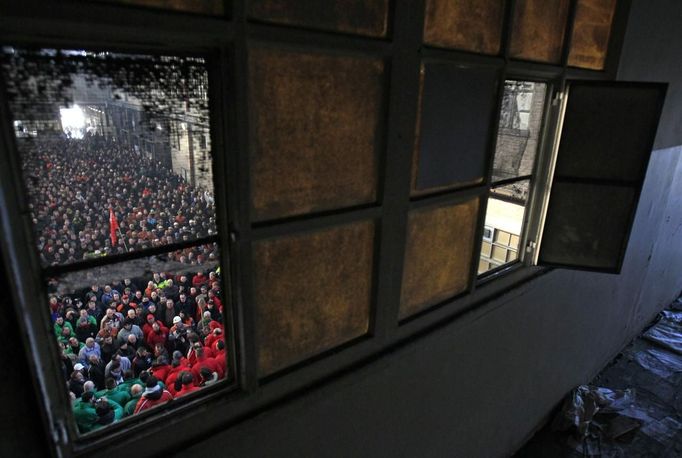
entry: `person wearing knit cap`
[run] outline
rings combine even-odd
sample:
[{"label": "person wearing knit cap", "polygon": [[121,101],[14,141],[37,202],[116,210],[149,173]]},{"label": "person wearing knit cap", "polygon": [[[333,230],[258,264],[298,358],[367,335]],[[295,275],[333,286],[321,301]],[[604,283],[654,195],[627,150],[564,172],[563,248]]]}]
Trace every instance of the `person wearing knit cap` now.
[{"label": "person wearing knit cap", "polygon": [[158,381],[158,379],[151,374],[146,381],[146,387],[135,408],[134,413],[137,414],[143,411],[165,403],[173,399],[173,397],[170,392],[162,388]]}]

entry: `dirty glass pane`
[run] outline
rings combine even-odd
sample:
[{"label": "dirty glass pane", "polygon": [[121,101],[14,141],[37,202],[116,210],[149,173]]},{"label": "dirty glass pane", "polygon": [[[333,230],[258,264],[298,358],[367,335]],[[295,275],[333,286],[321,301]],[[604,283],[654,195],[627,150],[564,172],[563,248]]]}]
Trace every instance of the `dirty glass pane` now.
[{"label": "dirty glass pane", "polygon": [[85,433],[96,430],[159,405],[171,405],[184,396],[232,376],[228,372],[226,345],[230,337],[224,326],[223,314],[227,313],[227,297],[221,289],[221,272],[217,244],[193,246],[182,250],[70,273],[48,280],[47,308],[52,318],[55,340],[61,351],[61,364],[65,385],[73,401],[73,412],[79,433]]},{"label": "dirty glass pane", "polygon": [[225,0],[88,0],[91,1],[97,1],[111,3],[115,3],[171,10],[212,15],[223,15]]},{"label": "dirty glass pane", "polygon": [[328,0],[324,1],[314,0],[250,0],[249,5],[249,14],[252,18],[270,22],[357,34],[361,35],[381,37],[385,36],[388,28],[388,0]]},{"label": "dirty glass pane", "polygon": [[302,52],[256,47],[250,50],[250,66],[251,82],[249,90],[252,135],[251,162],[252,211],[254,220],[263,221],[371,203],[376,200],[378,163],[383,132],[385,79],[383,61],[377,58]]},{"label": "dirty glass pane", "polygon": [[1,54],[10,107],[40,260],[44,266],[69,264],[87,259],[199,239],[216,233],[207,90],[209,81],[203,59],[50,49],[32,50],[4,47]]},{"label": "dirty glass pane", "polygon": [[256,329],[258,345],[258,368],[260,376],[266,376],[363,335],[368,332],[372,299],[375,227],[373,222],[359,222],[329,229],[260,241],[254,243],[254,266]]},{"label": "dirty glass pane", "polygon": [[424,42],[433,45],[470,51],[485,54],[497,54],[500,49],[500,45],[505,6],[505,0],[461,0],[457,1],[443,0],[426,0],[426,7],[424,33]]},{"label": "dirty glass pane", "polygon": [[542,125],[546,88],[546,84],[526,81],[506,80],[502,103],[493,168],[492,181],[494,182],[511,178],[530,175],[533,171]]},{"label": "dirty glass pane", "polygon": [[524,216],[528,198],[530,180],[523,180],[512,184],[491,188],[491,195],[488,200],[485,221],[486,228],[490,228],[493,234],[491,243],[484,237],[480,258],[478,273],[482,274],[490,270],[519,259],[519,242],[522,236]]},{"label": "dirty glass pane", "polygon": [[410,212],[408,222],[408,233],[404,264],[399,315],[401,319],[422,311],[433,305],[451,298],[465,291],[469,285],[479,206],[479,199],[475,198],[464,203],[442,207],[421,209]]},{"label": "dirty glass pane", "polygon": [[542,241],[539,258],[542,263],[572,266],[595,269],[601,269],[616,272],[620,267],[628,239],[633,207],[636,203],[636,192],[635,188],[593,184],[554,182],[545,225],[545,235]]},{"label": "dirty glass pane", "polygon": [[423,87],[417,130],[418,136],[413,169],[413,186],[412,195],[479,183],[484,179],[489,150],[489,136],[496,104],[496,91],[500,82],[498,69],[490,67],[474,67],[462,66],[452,63],[433,62],[424,64]]},{"label": "dirty glass pane", "polygon": [[516,0],[513,16],[513,27],[509,53],[512,58],[551,63],[559,63],[562,53],[569,6],[570,0]]},{"label": "dirty glass pane", "polygon": [[576,177],[586,179],[609,180],[620,180],[637,183],[643,180],[660,114],[664,93],[659,85],[651,84],[622,83],[618,85],[577,82],[571,83],[563,124],[555,174],[560,177]]},{"label": "dirty glass pane", "polygon": [[597,70],[603,69],[608,47],[612,23],[616,5],[616,0],[577,0],[576,13],[572,36],[571,47],[568,58],[568,65]]},{"label": "dirty glass pane", "polygon": [[667,86],[659,83],[603,82],[576,82],[571,82],[561,135],[561,139],[539,256],[540,263],[616,273],[621,269],[632,223],[632,219],[652,149]]}]

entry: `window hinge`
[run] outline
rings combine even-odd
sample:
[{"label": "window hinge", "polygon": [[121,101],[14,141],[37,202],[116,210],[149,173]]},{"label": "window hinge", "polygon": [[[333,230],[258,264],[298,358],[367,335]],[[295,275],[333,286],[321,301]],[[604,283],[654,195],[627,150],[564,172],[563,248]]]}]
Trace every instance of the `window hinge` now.
[{"label": "window hinge", "polygon": [[529,240],[526,245],[526,253],[532,253],[535,249],[537,247],[537,243],[535,241],[531,240]]}]

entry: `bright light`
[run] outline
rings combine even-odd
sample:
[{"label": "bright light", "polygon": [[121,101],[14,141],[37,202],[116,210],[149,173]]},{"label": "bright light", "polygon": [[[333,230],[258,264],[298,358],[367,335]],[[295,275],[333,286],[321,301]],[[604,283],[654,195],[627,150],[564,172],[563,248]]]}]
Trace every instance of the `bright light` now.
[{"label": "bright light", "polygon": [[63,131],[72,138],[83,138],[85,130],[85,126],[86,122],[84,113],[78,105],[74,104],[72,108],[60,108],[60,114]]}]

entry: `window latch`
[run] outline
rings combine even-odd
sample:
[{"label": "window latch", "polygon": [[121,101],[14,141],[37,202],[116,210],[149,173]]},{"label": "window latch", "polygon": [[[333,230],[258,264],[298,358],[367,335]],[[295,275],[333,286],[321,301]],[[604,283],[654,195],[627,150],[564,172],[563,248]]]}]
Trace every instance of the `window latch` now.
[{"label": "window latch", "polygon": [[526,253],[531,253],[536,249],[537,245],[538,244],[534,241],[533,240],[529,240],[526,245]]}]

